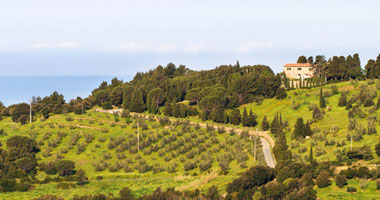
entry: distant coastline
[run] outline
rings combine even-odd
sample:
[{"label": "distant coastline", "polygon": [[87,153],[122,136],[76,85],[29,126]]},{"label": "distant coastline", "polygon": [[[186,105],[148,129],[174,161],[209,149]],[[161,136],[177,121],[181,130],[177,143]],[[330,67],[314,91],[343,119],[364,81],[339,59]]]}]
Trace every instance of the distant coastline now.
[{"label": "distant coastline", "polygon": [[74,98],[78,96],[82,97],[86,97],[91,94],[91,91],[96,88],[100,85],[102,81],[106,81],[109,83],[115,77],[121,79],[125,82],[130,81],[133,77],[132,75],[112,76],[77,75],[69,76],[56,76],[0,76],[0,101],[6,106],[12,105],[17,103],[26,102],[34,96],[38,96],[43,97],[49,95],[53,92],[56,91],[61,94],[63,94],[67,102]]}]

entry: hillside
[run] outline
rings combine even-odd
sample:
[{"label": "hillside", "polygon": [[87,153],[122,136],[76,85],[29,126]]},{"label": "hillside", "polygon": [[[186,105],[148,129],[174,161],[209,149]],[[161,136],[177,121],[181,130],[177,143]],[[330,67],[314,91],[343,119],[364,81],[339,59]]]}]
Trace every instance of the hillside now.
[{"label": "hillside", "polygon": [[[24,135],[35,139],[41,151],[37,156],[38,161],[46,163],[64,159],[75,161],[76,169],[83,169],[91,182],[83,187],[66,190],[55,190],[57,184],[48,184],[36,185],[35,189],[27,193],[13,192],[1,196],[14,199],[35,198],[44,193],[49,193],[66,198],[78,195],[90,194],[99,192],[116,193],[122,188],[127,186],[140,195],[152,192],[158,187],[164,188],[175,187],[181,190],[187,190],[197,188],[204,190],[212,185],[216,185],[221,189],[241,172],[259,163],[264,163],[259,142],[257,147],[258,161],[254,161],[253,154],[253,140],[245,136],[241,136],[221,130],[214,130],[190,126],[185,122],[174,124],[161,122],[162,124],[153,120],[133,119],[129,124],[125,123],[128,119],[109,114],[99,113],[90,110],[87,114],[81,115],[70,114],[62,115],[55,115],[44,121],[37,121],[32,124],[22,125],[11,122],[10,118],[3,119],[0,123],[0,127],[6,134],[0,135],[0,141],[5,144],[6,139],[13,135]],[[137,120],[139,120],[140,132],[140,151],[137,150]],[[37,177],[40,181],[49,176],[44,172],[39,171]],[[100,175],[103,179],[99,181]]]}]

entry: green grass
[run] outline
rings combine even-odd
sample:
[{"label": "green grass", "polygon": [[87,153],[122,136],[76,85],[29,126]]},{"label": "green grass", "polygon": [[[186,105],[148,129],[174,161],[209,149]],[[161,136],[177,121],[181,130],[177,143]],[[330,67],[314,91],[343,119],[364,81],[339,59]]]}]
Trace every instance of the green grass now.
[{"label": "green grass", "polygon": [[[353,180],[348,180],[348,185],[347,185],[342,188],[337,187],[333,181],[330,187],[323,188],[319,188],[315,186],[318,196],[321,200],[337,200],[341,199],[350,200],[366,200],[379,199],[380,197],[380,191],[376,190],[376,183],[375,181],[371,181],[356,179],[351,179]],[[353,193],[349,193],[347,192],[347,188],[348,186],[357,188],[357,192]]]}]

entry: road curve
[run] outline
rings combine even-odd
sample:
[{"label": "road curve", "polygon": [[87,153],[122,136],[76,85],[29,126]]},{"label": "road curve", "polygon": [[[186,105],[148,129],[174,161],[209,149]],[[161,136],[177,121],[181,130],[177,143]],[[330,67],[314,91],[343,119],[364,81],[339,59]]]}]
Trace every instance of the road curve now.
[{"label": "road curve", "polygon": [[[276,163],[276,162],[272,153],[270,149],[274,147],[275,143],[268,133],[268,131],[253,131],[248,129],[236,128],[229,127],[227,126],[207,124],[206,123],[190,122],[190,124],[194,126],[194,125],[198,124],[200,127],[205,128],[208,126],[213,126],[214,129],[222,128],[226,131],[233,131],[238,134],[243,133],[241,132],[247,131],[249,135],[256,135],[260,137],[262,144],[262,149],[265,159],[266,162],[269,167],[274,168]],[[109,110],[99,109],[95,109],[96,112],[100,112],[112,114],[116,113],[120,113],[123,109],[115,109]],[[151,116],[139,113],[130,112],[132,113],[129,113],[133,116],[137,116],[147,118],[151,117]],[[169,118],[171,122],[175,122],[179,119],[171,119]],[[158,116],[154,116],[156,121],[160,120]]]}]

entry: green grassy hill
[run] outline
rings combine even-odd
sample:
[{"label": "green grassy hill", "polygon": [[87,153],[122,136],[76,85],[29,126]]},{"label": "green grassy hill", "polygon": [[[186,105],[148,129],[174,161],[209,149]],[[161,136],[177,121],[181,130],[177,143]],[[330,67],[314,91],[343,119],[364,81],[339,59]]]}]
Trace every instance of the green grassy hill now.
[{"label": "green grassy hill", "polygon": [[[153,191],[158,187],[164,188],[175,187],[180,190],[189,190],[198,188],[204,191],[214,184],[223,191],[227,183],[234,179],[247,168],[264,162],[260,152],[261,148],[257,148],[259,152],[258,161],[254,161],[253,154],[253,139],[221,131],[189,126],[186,122],[160,125],[160,123],[153,120],[140,120],[140,151],[137,150],[137,119],[133,120],[130,124],[124,123],[127,119],[119,117],[115,120],[115,115],[91,111],[83,115],[68,114],[51,116],[47,121],[37,121],[32,124],[21,125],[12,122],[10,118],[3,119],[0,123],[0,128],[7,133],[0,136],[0,140],[4,145],[8,137],[15,135],[25,135],[35,139],[42,151],[37,154],[39,162],[50,162],[60,159],[66,159],[74,161],[77,169],[84,169],[91,182],[83,187],[66,190],[55,189],[57,183],[36,185],[34,190],[24,193],[16,192],[0,195],[0,199],[27,199],[34,198],[47,193],[67,198],[80,195],[99,193],[112,193],[117,194],[121,188],[128,186],[139,196]],[[219,164],[223,162],[228,164],[228,173],[222,173]],[[45,172],[39,172],[36,178],[43,180],[48,176]],[[97,180],[98,176],[103,176],[103,180]]]}]

